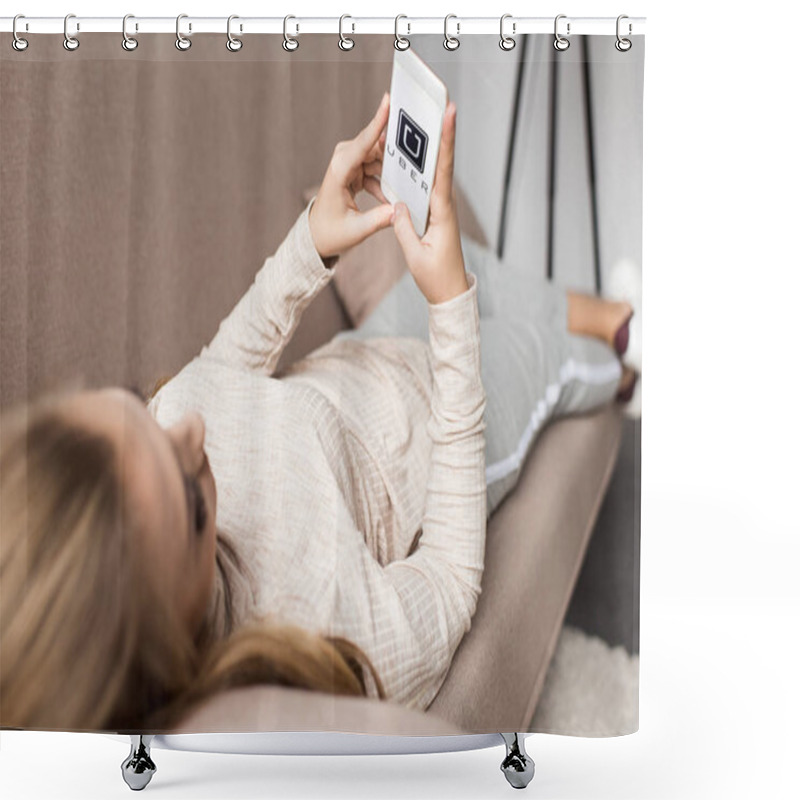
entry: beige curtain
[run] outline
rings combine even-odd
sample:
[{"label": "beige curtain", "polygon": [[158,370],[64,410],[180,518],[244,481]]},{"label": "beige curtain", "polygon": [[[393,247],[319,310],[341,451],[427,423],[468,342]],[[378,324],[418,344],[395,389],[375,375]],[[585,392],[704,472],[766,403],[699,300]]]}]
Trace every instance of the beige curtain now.
[{"label": "beige curtain", "polygon": [[238,54],[225,49],[226,35],[205,34],[186,52],[177,51],[173,34],[147,34],[133,53],[122,50],[120,34],[88,34],[76,52],[66,52],[58,35],[32,36],[26,52],[0,47],[0,406],[29,397],[41,389],[81,374],[89,386],[136,383],[146,387],[162,375],[175,373],[211,338],[221,320],[247,288],[266,256],[274,251],[302,208],[302,190],[321,180],[335,143],[356,133],[369,120],[391,78],[393,36],[364,36],[344,58],[337,46],[338,36],[310,35],[293,54],[283,50],[280,35],[249,36]]}]

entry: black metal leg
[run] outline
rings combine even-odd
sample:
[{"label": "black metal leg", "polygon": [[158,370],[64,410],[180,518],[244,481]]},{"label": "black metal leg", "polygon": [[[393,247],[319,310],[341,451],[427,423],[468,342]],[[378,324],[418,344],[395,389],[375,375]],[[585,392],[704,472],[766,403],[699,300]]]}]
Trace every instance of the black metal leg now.
[{"label": "black metal leg", "polygon": [[520,733],[502,733],[506,748],[506,756],[501,765],[501,769],[510,785],[515,788],[522,789],[526,787],[534,777],[535,765],[533,761],[526,753],[524,743],[524,735]]},{"label": "black metal leg", "polygon": [[153,735],[130,735],[131,743],[131,749],[129,755],[121,765],[123,779],[132,790],[138,791],[144,789],[149,783],[157,768],[150,756],[150,745],[154,737]]}]

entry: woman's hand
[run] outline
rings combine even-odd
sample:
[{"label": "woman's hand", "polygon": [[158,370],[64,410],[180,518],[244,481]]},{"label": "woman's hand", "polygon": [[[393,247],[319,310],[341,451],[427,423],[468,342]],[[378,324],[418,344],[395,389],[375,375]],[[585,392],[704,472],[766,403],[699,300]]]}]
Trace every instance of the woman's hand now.
[{"label": "woman's hand", "polygon": [[430,215],[428,227],[422,239],[417,236],[407,206],[397,202],[393,219],[394,230],[416,284],[431,304],[442,303],[469,289],[466,276],[454,199],[453,179],[455,140],[455,126],[456,106],[451,101],[445,110],[440,148],[430,201]]},{"label": "woman's hand", "polygon": [[[373,119],[354,139],[340,142],[336,146],[322,183],[310,211],[309,223],[316,250],[322,258],[342,254],[374,233],[390,224],[393,208],[381,191],[380,183],[385,135],[384,131],[389,115],[389,96],[386,92]],[[383,204],[364,212],[360,211],[354,198],[363,188]]]}]

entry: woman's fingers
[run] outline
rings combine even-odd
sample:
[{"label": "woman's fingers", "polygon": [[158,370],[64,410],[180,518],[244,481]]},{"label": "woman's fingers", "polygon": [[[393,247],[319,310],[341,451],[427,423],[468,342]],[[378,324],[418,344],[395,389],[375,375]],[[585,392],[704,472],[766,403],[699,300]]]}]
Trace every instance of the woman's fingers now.
[{"label": "woman's fingers", "polygon": [[336,146],[331,162],[333,173],[340,184],[345,185],[353,179],[354,173],[361,170],[363,163],[382,159],[382,149],[380,145],[382,133],[388,122],[389,108],[389,96],[386,92],[382,99],[377,112],[370,122],[354,139],[340,142]]},{"label": "woman's fingers", "polygon": [[373,118],[363,130],[357,135],[353,141],[355,148],[356,156],[360,159],[365,159],[379,140],[382,131],[387,124],[389,115],[389,93],[384,93],[377,111]]},{"label": "woman's fingers", "polygon": [[376,160],[371,162],[364,164],[363,170],[365,175],[370,176],[380,176],[382,169],[382,161]]},{"label": "woman's fingers", "polygon": [[448,105],[444,114],[441,141],[439,150],[431,201],[433,204],[445,206],[449,202],[452,194],[455,144],[455,126],[456,108],[452,100]]},{"label": "woman's fingers", "polygon": [[368,155],[365,159],[365,161],[383,161],[386,138],[386,129],[381,134],[381,135],[377,143],[373,147]]},{"label": "woman's fingers", "polygon": [[357,212],[353,214],[349,223],[352,232],[357,241],[362,241],[374,233],[382,229],[387,227],[391,224],[390,220],[394,210],[391,204],[387,203],[382,204],[364,212]]},{"label": "woman's fingers", "polygon": [[414,228],[407,205],[399,202],[394,205],[395,211],[395,216],[393,226],[396,237],[403,251],[406,261],[409,266],[417,264],[420,254],[422,248],[422,244]]},{"label": "woman's fingers", "polygon": [[365,177],[363,184],[363,189],[370,193],[374,197],[382,203],[390,203],[384,195],[381,188],[380,181],[372,177]]}]

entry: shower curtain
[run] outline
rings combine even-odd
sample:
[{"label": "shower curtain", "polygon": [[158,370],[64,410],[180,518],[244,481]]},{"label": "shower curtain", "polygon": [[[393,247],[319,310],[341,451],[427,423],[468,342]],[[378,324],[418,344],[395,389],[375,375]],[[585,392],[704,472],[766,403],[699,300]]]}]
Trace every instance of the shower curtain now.
[{"label": "shower curtain", "polygon": [[[552,35],[521,35],[507,52],[493,35],[464,36],[456,50],[442,48],[442,36],[411,36],[411,48],[444,82],[457,110],[453,193],[469,290],[434,309],[416,285],[392,222],[343,253],[317,253],[312,222],[337,146],[368,130],[391,83],[395,37],[363,34],[345,51],[336,35],[307,34],[293,52],[275,35],[245,36],[238,52],[227,49],[225,34],[202,34],[183,52],[172,34],[148,34],[129,52],[112,33],[85,34],[72,52],[58,35],[35,36],[24,52],[0,46],[0,401],[2,429],[0,726],[44,729],[166,732],[312,730],[411,735],[530,731],[599,736],[627,734],[638,729],[638,585],[640,418],[615,397],[622,366],[611,344],[587,333],[568,332],[568,290],[633,306],[628,343],[640,348],[641,221],[641,153],[644,37],[625,53],[614,47],[613,29],[607,36],[573,36],[569,49],[555,49]],[[216,542],[205,568],[172,554],[186,513],[171,444],[189,473],[193,439],[202,430],[204,458],[216,484]],[[217,671],[204,672],[204,692],[190,703],[207,648],[160,662],[155,630],[169,602],[182,606],[197,598],[205,637],[217,648]],[[74,399],[72,420],[117,437],[115,456],[93,475],[79,425],[37,460],[47,429],[28,430],[36,402]],[[118,500],[116,524],[81,539],[75,532],[100,484]],[[212,504],[205,479],[189,486],[188,518],[208,520]],[[382,202],[363,190],[355,197],[362,215]],[[183,693],[180,716],[157,716]],[[264,636],[235,640],[238,631],[261,625]],[[166,672],[154,685],[145,677],[154,662]],[[239,670],[224,672],[225,655],[240,658]],[[485,503],[485,531],[473,522]]]}]

